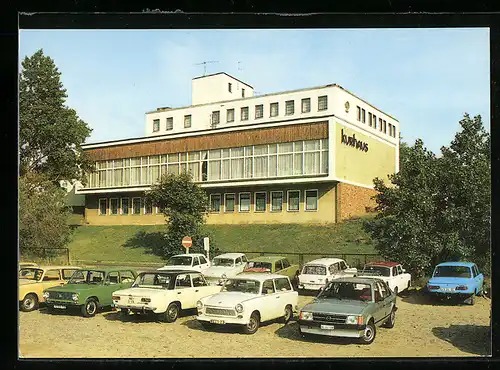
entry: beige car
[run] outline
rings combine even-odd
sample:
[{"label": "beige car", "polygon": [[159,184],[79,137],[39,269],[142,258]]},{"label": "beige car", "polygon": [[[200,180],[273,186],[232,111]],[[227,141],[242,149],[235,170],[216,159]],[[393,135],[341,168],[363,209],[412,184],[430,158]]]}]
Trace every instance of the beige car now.
[{"label": "beige car", "polygon": [[81,270],[81,267],[69,266],[32,266],[28,267],[24,267],[19,270],[19,301],[21,310],[27,312],[32,311],[38,308],[40,302],[44,302],[43,293],[44,290],[52,287],[65,284],[76,270]]}]

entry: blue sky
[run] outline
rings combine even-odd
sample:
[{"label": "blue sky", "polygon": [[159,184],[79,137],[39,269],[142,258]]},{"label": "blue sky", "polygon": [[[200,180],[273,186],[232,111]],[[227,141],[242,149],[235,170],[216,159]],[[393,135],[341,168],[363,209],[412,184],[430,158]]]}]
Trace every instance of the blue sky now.
[{"label": "blue sky", "polygon": [[163,106],[179,107],[191,104],[191,79],[203,74],[203,66],[195,64],[204,61],[219,61],[207,66],[207,74],[224,71],[252,85],[257,92],[262,94],[336,83],[400,120],[402,139],[412,144],[416,138],[422,138],[427,147],[437,153],[442,145],[448,145],[459,128],[459,121],[467,111],[471,116],[480,114],[488,131],[490,126],[490,77],[489,30],[485,28],[438,29],[351,29],[283,30],[271,29],[249,30],[29,30],[20,32],[20,60],[41,48],[54,60],[62,75],[62,82],[68,93],[67,102],[93,130],[88,142],[93,142],[144,136],[145,112]]}]

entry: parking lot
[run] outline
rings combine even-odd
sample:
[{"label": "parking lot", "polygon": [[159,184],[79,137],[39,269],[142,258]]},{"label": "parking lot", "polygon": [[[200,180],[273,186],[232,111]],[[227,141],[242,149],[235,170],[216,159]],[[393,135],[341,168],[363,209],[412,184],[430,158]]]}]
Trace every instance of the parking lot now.
[{"label": "parking lot", "polygon": [[[154,318],[134,317],[124,323],[117,312],[107,311],[89,319],[67,313],[51,315],[43,309],[27,313],[19,312],[20,336],[19,340],[20,356],[26,358],[172,358],[305,357],[395,357],[473,356],[490,355],[490,321],[491,299],[478,297],[474,306],[458,305],[446,303],[436,304],[417,293],[404,297],[398,297],[398,309],[395,328],[391,329],[379,328],[374,343],[370,345],[360,345],[350,340],[318,337],[303,339],[299,335],[296,322],[292,321],[286,325],[279,322],[264,323],[255,335],[245,335],[232,328],[222,328],[211,331],[205,331],[196,320],[195,311],[186,312],[177,322],[171,324],[156,322]],[[299,308],[312,300],[313,296],[299,296]]]}]

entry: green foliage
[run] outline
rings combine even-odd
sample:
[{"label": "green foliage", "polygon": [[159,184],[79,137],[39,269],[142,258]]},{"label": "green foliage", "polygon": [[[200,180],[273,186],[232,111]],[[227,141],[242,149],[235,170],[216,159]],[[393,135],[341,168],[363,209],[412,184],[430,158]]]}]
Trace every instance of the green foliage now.
[{"label": "green foliage", "polygon": [[473,260],[481,266],[484,272],[489,268],[490,238],[491,188],[490,135],[484,130],[480,115],[472,119],[466,114],[460,124],[462,129],[456,135],[450,146],[441,148],[442,156],[438,158],[430,151],[425,148],[421,139],[417,140],[413,146],[400,145],[400,173],[389,176],[392,185],[387,185],[380,179],[374,179],[375,188],[379,193],[375,196],[379,213],[375,219],[365,222],[365,228],[376,242],[375,247],[381,255],[388,259],[400,261],[409,267],[417,277],[430,272],[434,265],[443,261],[464,260]]},{"label": "green foliage", "polygon": [[24,256],[30,255],[37,256],[43,256],[42,248],[59,248],[63,247],[70,241],[71,231],[70,227],[66,221],[70,213],[70,208],[65,205],[64,201],[65,191],[39,175],[33,174],[28,174],[19,178],[19,244],[20,254]]},{"label": "green foliage", "polygon": [[208,198],[206,192],[200,187],[192,181],[192,176],[188,173],[183,173],[179,175],[167,174],[162,177],[161,182],[152,186],[151,190],[146,193],[146,198],[159,208],[166,218],[167,228],[164,246],[160,253],[165,258],[178,253],[184,253],[185,251],[181,243],[183,236],[190,236],[193,240],[193,245],[194,249],[199,248],[203,237],[200,228],[204,223],[208,208]]},{"label": "green foliage", "polygon": [[61,74],[51,58],[43,55],[43,50],[40,49],[30,57],[25,57],[22,63],[23,70],[20,74],[19,87],[19,115],[20,127],[19,132],[20,144],[20,171],[21,177],[30,172],[42,173],[50,180],[55,183],[63,179],[71,180],[76,179],[85,183],[85,172],[92,169],[92,164],[82,150],[81,145],[90,134],[91,130],[85,122],[80,119],[75,111],[65,105],[67,94],[60,80]]}]

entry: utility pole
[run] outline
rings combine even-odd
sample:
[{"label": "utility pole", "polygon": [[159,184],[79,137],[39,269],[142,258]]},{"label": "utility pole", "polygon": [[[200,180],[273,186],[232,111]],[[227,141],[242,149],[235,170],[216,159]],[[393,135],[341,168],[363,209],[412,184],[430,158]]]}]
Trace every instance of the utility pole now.
[{"label": "utility pole", "polygon": [[206,65],[209,63],[218,63],[218,61],[205,61],[200,63],[194,64],[197,65],[203,65],[204,67],[204,72],[203,76],[207,75],[206,74]]}]

